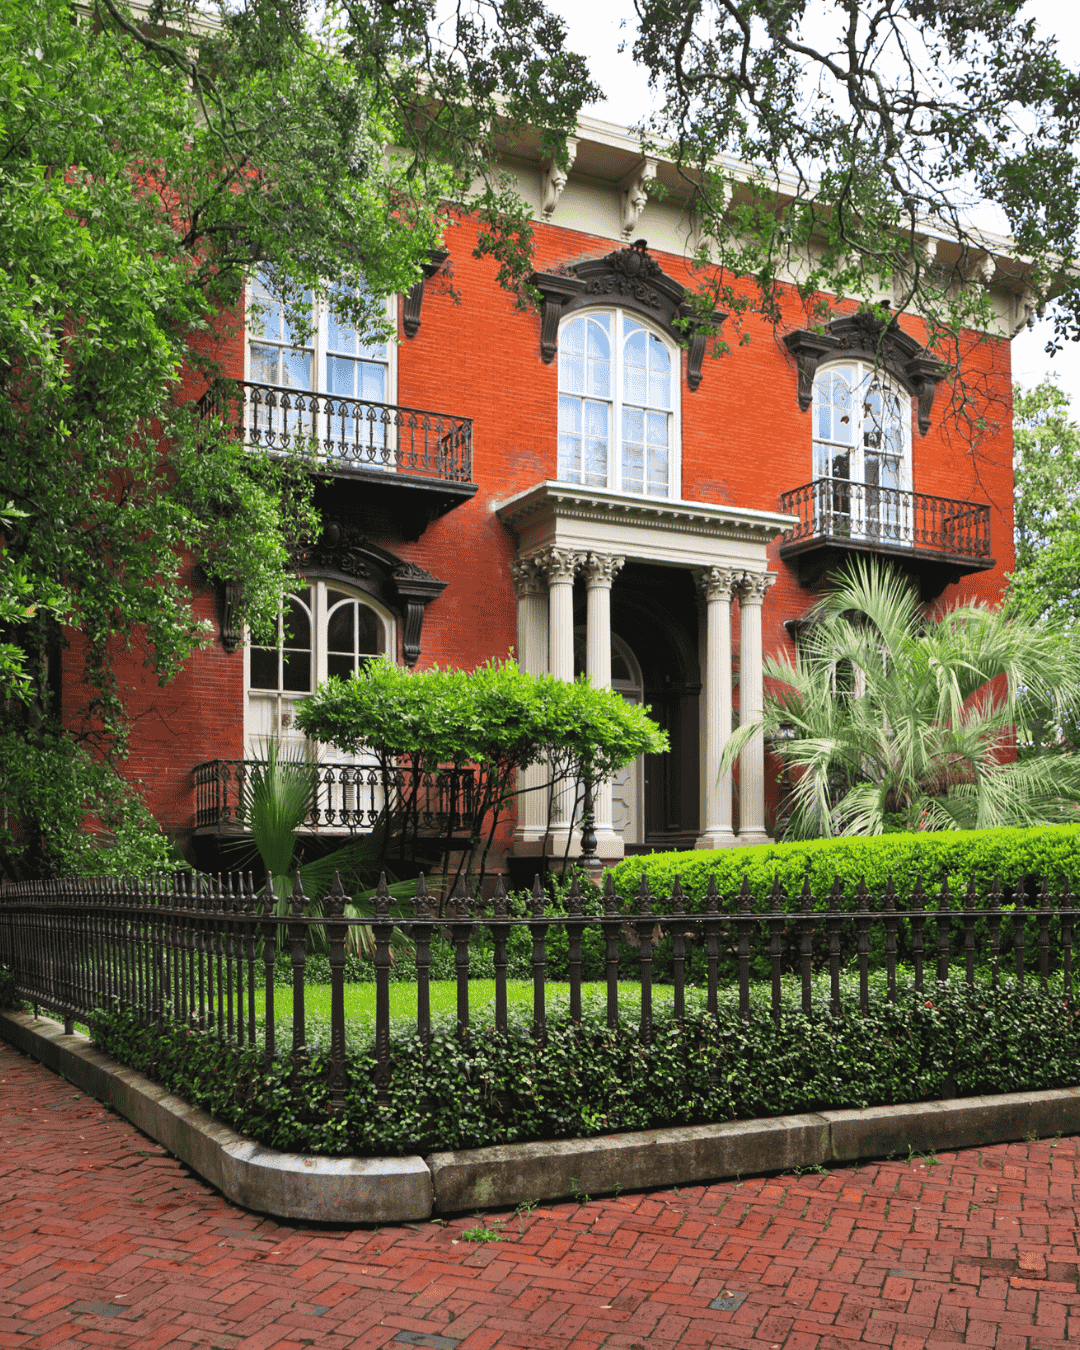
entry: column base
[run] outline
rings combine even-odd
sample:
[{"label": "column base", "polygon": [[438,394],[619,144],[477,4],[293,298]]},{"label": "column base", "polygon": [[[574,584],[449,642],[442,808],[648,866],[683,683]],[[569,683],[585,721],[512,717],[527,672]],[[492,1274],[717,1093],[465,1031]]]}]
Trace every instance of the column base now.
[{"label": "column base", "polygon": [[740,841],[732,830],[716,830],[706,832],[697,838],[694,845],[694,849],[718,849],[738,846]]},{"label": "column base", "polygon": [[[580,829],[575,829],[567,850],[567,832],[554,827],[546,837],[546,850],[544,834],[515,834],[510,852],[512,857],[538,857],[545,854],[550,859],[560,859],[565,856],[575,860],[581,856]],[[622,837],[613,830],[596,829],[596,854],[606,864],[621,861],[625,855],[625,846]]]},{"label": "column base", "polygon": [[747,847],[766,844],[773,844],[777,841],[763,830],[740,831],[735,841],[738,847]]}]

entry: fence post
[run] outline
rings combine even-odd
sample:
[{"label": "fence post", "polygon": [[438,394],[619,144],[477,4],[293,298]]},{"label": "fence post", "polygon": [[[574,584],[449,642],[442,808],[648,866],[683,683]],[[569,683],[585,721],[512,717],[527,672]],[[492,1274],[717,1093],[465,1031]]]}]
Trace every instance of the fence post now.
[{"label": "fence post", "polygon": [[685,1018],[685,968],[687,915],[685,897],[680,878],[676,874],[670,898],[673,945],[673,983],[674,1015],[676,1020],[681,1023]]},{"label": "fence post", "polygon": [[965,905],[963,917],[964,925],[965,975],[966,984],[969,990],[974,989],[975,977],[975,932],[977,917],[972,911],[979,909],[977,891],[974,877],[970,877],[965,897]]},{"label": "fence post", "polygon": [[267,871],[263,896],[262,922],[264,979],[264,1048],[266,1064],[269,1066],[275,1055],[275,971],[278,926],[275,920],[276,899],[272,874]]},{"label": "fence post", "polygon": [[[417,977],[417,1021],[418,1033],[421,1043],[426,1049],[431,1042],[430,992],[431,939],[434,931],[429,894],[427,890],[424,875],[421,871],[418,877],[414,900],[414,910],[416,922],[412,929],[415,944]],[[505,966],[503,995],[505,1004]]]},{"label": "fence post", "polygon": [[651,1044],[653,1028],[652,1005],[652,965],[653,933],[656,926],[652,908],[652,900],[646,872],[642,872],[637,898],[637,918],[635,925],[639,946],[639,977],[641,1004],[640,1032],[643,1045]]},{"label": "fence post", "polygon": [[307,925],[304,920],[307,904],[298,870],[295,877],[288,928],[292,969],[293,1010],[292,1023],[292,1067],[295,1074],[306,1061],[305,989],[305,973]]},{"label": "fence post", "polygon": [[1003,917],[1001,910],[1002,894],[1000,886],[999,875],[995,872],[993,888],[988,898],[990,911],[989,920],[991,931],[991,952],[992,988],[996,991],[999,985],[1000,940],[1000,933]]},{"label": "fence post", "polygon": [[328,947],[331,989],[331,1004],[330,1013],[331,1029],[329,1085],[331,1111],[338,1116],[344,1111],[345,1083],[345,1018],[344,989],[346,925],[344,916],[346,898],[339,875],[336,870],[326,902],[326,919],[324,926]]},{"label": "fence post", "polygon": [[1015,954],[1015,968],[1018,987],[1022,990],[1025,982],[1025,954],[1027,906],[1026,879],[1021,875],[1015,894],[1015,905],[1013,913],[1013,942]]},{"label": "fence post", "polygon": [[924,960],[926,912],[928,897],[923,887],[921,874],[917,878],[915,889],[910,897],[913,959],[915,970],[915,992],[922,993],[924,986]]},{"label": "fence post", "polygon": [[856,915],[857,947],[860,987],[860,1010],[863,1015],[869,1014],[869,987],[868,983],[869,963],[869,934],[871,922],[868,894],[863,874],[857,889],[857,911]]},{"label": "fence post", "polygon": [[1072,985],[1073,935],[1074,928],[1073,909],[1073,898],[1069,881],[1066,876],[1059,899],[1061,914],[1061,936],[1063,956],[1063,992],[1067,1001],[1071,1004],[1073,995]]},{"label": "fence post", "polygon": [[384,871],[380,876],[375,898],[375,920],[373,927],[375,942],[374,958],[376,979],[376,1033],[375,1037],[376,1065],[375,1081],[377,1102],[382,1105],[389,1101],[390,1065],[389,1024],[389,990],[390,944],[393,928],[390,918],[390,899]]},{"label": "fence post", "polygon": [[619,909],[617,896],[612,875],[608,872],[605,880],[604,895],[604,930],[606,943],[605,962],[607,1005],[607,1025],[610,1031],[618,1026],[618,927]]},{"label": "fence post", "polygon": [[715,874],[711,872],[705,897],[705,918],[704,927],[706,942],[707,972],[707,1010],[714,1017],[718,1017],[718,967],[720,928],[719,905],[719,897],[716,886]]},{"label": "fence post", "polygon": [[811,994],[813,935],[814,921],[812,908],[813,898],[810,888],[809,875],[805,877],[800,899],[800,916],[798,924],[801,974],[801,1007],[804,1015],[809,1015],[811,1011]]},{"label": "fence post", "polygon": [[495,978],[495,1019],[496,1029],[501,1035],[506,1033],[508,1024],[507,969],[508,965],[507,946],[510,927],[507,895],[502,873],[497,878],[493,902],[492,918],[488,926],[493,936],[493,959]]},{"label": "fence post", "polygon": [[531,903],[532,915],[529,925],[532,936],[533,992],[534,1014],[534,1035],[542,1045],[546,1043],[546,1017],[545,994],[546,966],[546,935],[549,925],[544,919],[545,912],[544,895],[538,873],[534,878]]},{"label": "fence post", "polygon": [[739,1016],[744,1023],[749,1021],[749,986],[750,936],[755,925],[752,916],[751,903],[752,899],[748,878],[745,873],[740,890],[740,910],[737,922],[738,941]]},{"label": "fence post", "polygon": [[948,982],[951,951],[951,940],[950,925],[952,897],[947,877],[938,893],[936,927],[937,965],[936,979],[939,984]]},{"label": "fence post", "polygon": [[573,877],[567,899],[568,970],[570,990],[570,1018],[576,1024],[580,1024],[582,1013],[582,935],[585,925],[582,919],[582,906],[579,886],[576,873]]},{"label": "fence post", "polygon": [[782,894],[778,874],[774,872],[774,879],[770,893],[768,922],[770,938],[771,984],[771,1009],[774,1025],[779,1026],[781,1019],[783,932],[787,918],[782,911]]},{"label": "fence post", "polygon": [[841,936],[844,920],[842,912],[843,894],[839,877],[836,876],[830,892],[830,908],[825,922],[829,948],[830,984],[830,1014],[837,1018],[841,1012],[840,983]]},{"label": "fence post", "polygon": [[458,880],[451,898],[451,932],[454,949],[456,988],[456,1018],[459,1031],[465,1033],[469,1029],[469,941],[473,930],[471,920],[468,895],[463,875],[459,873]]},{"label": "fence post", "polygon": [[1045,992],[1048,986],[1049,960],[1050,896],[1045,874],[1042,879],[1039,894],[1038,929],[1039,965],[1041,989]]},{"label": "fence post", "polygon": [[884,921],[886,933],[887,997],[888,1002],[895,1002],[897,997],[896,984],[897,938],[899,919],[897,912],[895,887],[891,873],[887,880],[885,892],[885,914]]}]

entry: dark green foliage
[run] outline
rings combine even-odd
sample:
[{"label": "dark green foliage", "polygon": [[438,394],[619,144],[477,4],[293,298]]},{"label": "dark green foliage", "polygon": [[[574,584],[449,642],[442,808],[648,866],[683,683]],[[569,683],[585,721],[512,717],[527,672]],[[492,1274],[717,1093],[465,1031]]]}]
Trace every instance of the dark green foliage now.
[{"label": "dark green foliage", "polygon": [[237,1050],[206,1034],[183,1027],[141,1027],[127,1011],[96,1012],[90,1022],[96,1044],[264,1144],[287,1150],[329,1154],[398,1154],[720,1121],[727,1119],[1077,1085],[1080,1080],[1080,1027],[1077,1012],[1053,985],[1048,992],[1007,982],[996,992],[982,979],[970,992],[963,984],[930,984],[920,993],[903,977],[897,1004],[889,1005],[876,978],[870,1015],[863,1016],[846,979],[841,1014],[834,1019],[818,985],[809,1018],[787,995],[779,1028],[771,1020],[764,989],[755,986],[749,1023],[740,1023],[733,999],[724,996],[717,1021],[696,1006],[681,1025],[668,1015],[657,1018],[651,1046],[629,1022],[609,1033],[598,1011],[587,1011],[581,1027],[563,1019],[550,1023],[546,1045],[536,1043],[526,1015],[517,1014],[506,1037],[482,1023],[463,1036],[450,1019],[437,1023],[426,1053],[411,1026],[396,1023],[391,1034],[393,1072],[388,1103],[376,1103],[372,1036],[362,1029],[350,1037],[345,1114],[333,1117],[326,1088],[329,1029],[309,1024],[309,1062],[293,1077],[286,1058],[266,1067],[258,1050]]},{"label": "dark green foliage", "polygon": [[7,1010],[17,1008],[20,1002],[16,994],[16,984],[14,971],[6,968],[0,968],[0,1010]]},{"label": "dark green foliage", "polygon": [[933,896],[947,878],[958,908],[971,877],[981,898],[988,895],[997,875],[1008,900],[1019,881],[1045,878],[1054,891],[1067,880],[1074,891],[1080,890],[1080,826],[1066,826],[976,831],[950,831],[825,839],[713,851],[704,850],[630,857],[613,870],[615,884],[623,905],[633,902],[643,873],[654,895],[667,898],[677,875],[687,895],[691,912],[701,909],[710,874],[715,874],[722,908],[735,911],[744,874],[748,878],[755,911],[766,909],[774,876],[787,894],[786,908],[794,909],[805,878],[809,876],[817,910],[829,909],[828,894],[838,875],[850,908],[854,908],[854,893],[861,880],[865,880],[872,910],[881,908],[890,874],[902,909],[919,880]]}]

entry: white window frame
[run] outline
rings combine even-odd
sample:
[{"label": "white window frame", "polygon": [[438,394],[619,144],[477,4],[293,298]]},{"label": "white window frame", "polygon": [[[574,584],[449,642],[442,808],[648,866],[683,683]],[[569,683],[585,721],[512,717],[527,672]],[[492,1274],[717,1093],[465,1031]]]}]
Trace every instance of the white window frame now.
[{"label": "white window frame", "polygon": [[[313,298],[314,328],[311,339],[314,388],[307,392],[327,394],[328,316],[330,307],[325,299],[316,294]],[[255,296],[253,282],[249,278],[245,293],[245,312],[244,379],[251,381],[251,346],[261,341],[267,344],[287,348],[290,344],[270,338],[264,338],[253,330],[250,320],[253,306],[258,303]],[[392,337],[386,341],[387,355],[386,398],[382,401],[392,406],[397,404],[398,344]],[[387,315],[396,330],[397,324],[397,296],[388,296],[386,302]]]},{"label": "white window frame", "polygon": [[[681,350],[662,330],[636,311],[616,306],[598,306],[576,309],[560,321],[558,385],[558,396],[585,397],[562,387],[563,334],[568,326],[577,320],[606,314],[612,318],[612,345],[613,349],[611,399],[592,401],[606,402],[610,408],[607,489],[646,501],[681,500]],[[671,406],[666,411],[670,421],[668,492],[663,495],[628,489],[623,484],[622,419],[623,403],[623,350],[626,337],[625,326],[627,322],[638,325],[663,345],[669,358],[671,371]],[[559,481],[584,483],[584,464],[579,478],[563,478],[558,460],[559,412],[556,408],[556,474]]]},{"label": "white window frame", "polygon": [[[825,480],[837,486],[818,490],[815,515],[821,533],[848,535],[853,538],[908,545],[914,541],[911,505],[912,479],[912,406],[909,394],[871,362],[856,358],[843,358],[820,364],[814,375],[812,407],[812,463],[814,482]],[[898,404],[896,424],[901,444],[898,466],[895,483],[867,483],[867,460],[873,457],[873,448],[865,444],[874,420],[864,393],[875,383]],[[852,391],[852,409],[860,408],[858,429],[848,442],[820,434],[823,409],[821,403],[826,382],[833,388],[830,377],[843,373]],[[833,474],[833,466],[845,452],[848,456],[848,477]]]},{"label": "white window frame", "polygon": [[[251,656],[253,644],[250,635],[246,634],[244,658],[244,735],[245,759],[265,759],[265,738],[275,733],[282,744],[288,744],[313,759],[331,758],[337,761],[364,762],[362,758],[348,757],[330,747],[321,746],[289,731],[292,714],[290,710],[299,702],[311,696],[328,677],[328,651],[327,628],[330,615],[328,591],[339,591],[373,611],[382,624],[385,652],[397,663],[397,625],[394,616],[370,594],[335,578],[305,577],[303,583],[311,591],[312,637],[311,685],[307,691],[293,691],[253,689],[251,683]],[[268,728],[254,715],[254,700],[277,701],[273,727]],[[283,711],[290,721],[282,727]],[[281,647],[279,616],[279,652]],[[298,582],[297,591],[303,588]]]}]

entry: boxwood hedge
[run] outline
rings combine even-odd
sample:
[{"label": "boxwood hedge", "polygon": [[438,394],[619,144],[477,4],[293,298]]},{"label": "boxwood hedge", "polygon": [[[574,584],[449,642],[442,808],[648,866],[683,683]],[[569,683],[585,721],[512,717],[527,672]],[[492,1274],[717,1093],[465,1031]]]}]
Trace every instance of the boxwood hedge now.
[{"label": "boxwood hedge", "polygon": [[1052,890],[1059,890],[1067,880],[1074,893],[1080,892],[1080,824],[1048,827],[894,834],[799,841],[739,848],[642,855],[627,858],[613,870],[616,889],[624,905],[632,905],[643,875],[663,911],[677,875],[687,896],[690,911],[700,910],[710,875],[714,874],[724,909],[735,910],[744,875],[748,880],[756,911],[765,909],[775,877],[788,896],[791,909],[808,876],[817,909],[828,909],[828,894],[838,876],[851,908],[856,887],[864,879],[873,909],[881,906],[890,875],[902,906],[919,881],[933,895],[947,879],[958,904],[972,878],[981,897],[988,894],[998,876],[1007,902],[1022,878],[1032,887],[1045,877]]}]

